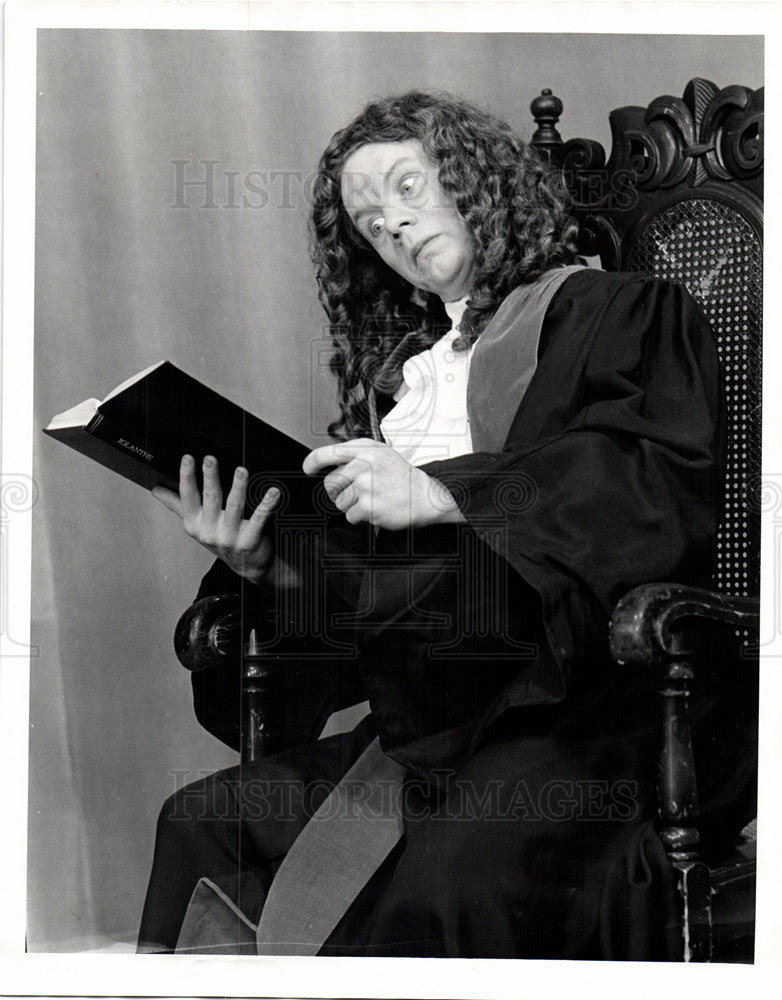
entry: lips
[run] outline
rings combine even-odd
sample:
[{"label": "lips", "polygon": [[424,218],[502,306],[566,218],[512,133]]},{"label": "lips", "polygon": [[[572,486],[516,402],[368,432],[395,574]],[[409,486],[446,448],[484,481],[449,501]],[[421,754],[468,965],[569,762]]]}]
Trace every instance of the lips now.
[{"label": "lips", "polygon": [[412,254],[414,262],[416,262],[421,251],[433,240],[437,238],[437,234],[423,239],[414,245]]}]

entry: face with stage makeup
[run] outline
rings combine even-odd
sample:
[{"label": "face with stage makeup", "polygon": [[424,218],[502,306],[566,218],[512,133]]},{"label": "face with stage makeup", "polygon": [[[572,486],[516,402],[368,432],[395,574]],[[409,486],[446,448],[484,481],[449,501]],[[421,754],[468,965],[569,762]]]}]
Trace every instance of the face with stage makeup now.
[{"label": "face with stage makeup", "polygon": [[421,144],[416,139],[394,142],[378,142],[365,144],[352,151],[345,161],[340,181],[342,204],[356,231],[394,271],[416,288],[436,294],[445,302],[458,300],[469,293],[475,257],[474,239],[450,196],[439,184],[437,167],[427,159]]},{"label": "face with stage makeup", "polygon": [[448,320],[442,304],[470,298],[459,325],[458,350],[466,350],[475,342],[507,296],[548,269],[575,262],[576,223],[569,218],[567,196],[561,181],[535,150],[527,146],[507,124],[486,110],[447,94],[413,91],[372,101],[351,122],[334,133],[319,160],[311,191],[311,249],[321,303],[327,315],[334,349],[329,365],[338,378],[340,417],[329,428],[335,436],[361,437],[371,433],[367,396],[371,380],[409,333],[423,349],[435,342]]}]

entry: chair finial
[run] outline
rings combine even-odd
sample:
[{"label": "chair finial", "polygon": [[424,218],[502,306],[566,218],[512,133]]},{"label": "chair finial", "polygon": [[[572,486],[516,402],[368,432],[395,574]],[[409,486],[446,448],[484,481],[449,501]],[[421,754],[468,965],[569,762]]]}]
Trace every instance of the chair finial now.
[{"label": "chair finial", "polygon": [[537,126],[536,130],[531,139],[530,144],[545,152],[550,156],[554,149],[563,145],[562,139],[555,126],[563,112],[563,102],[552,93],[551,89],[546,88],[531,102],[530,109]]}]

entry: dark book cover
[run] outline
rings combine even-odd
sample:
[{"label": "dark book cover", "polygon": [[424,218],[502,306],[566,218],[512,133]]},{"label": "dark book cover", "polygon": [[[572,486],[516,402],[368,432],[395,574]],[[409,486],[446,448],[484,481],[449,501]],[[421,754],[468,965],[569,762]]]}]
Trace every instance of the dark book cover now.
[{"label": "dark book cover", "polygon": [[283,493],[277,510],[288,508],[305,511],[311,508],[312,482],[300,469],[310,448],[257,417],[166,361],[102,402],[87,423],[65,425],[70,410],[54,419],[44,432],[148,490],[158,485],[177,491],[181,456],[188,453],[195,458],[200,482],[200,466],[204,455],[214,455],[218,460],[223,491],[227,496],[236,466],[242,465],[249,471],[248,508],[254,510],[268,486],[278,485]]}]

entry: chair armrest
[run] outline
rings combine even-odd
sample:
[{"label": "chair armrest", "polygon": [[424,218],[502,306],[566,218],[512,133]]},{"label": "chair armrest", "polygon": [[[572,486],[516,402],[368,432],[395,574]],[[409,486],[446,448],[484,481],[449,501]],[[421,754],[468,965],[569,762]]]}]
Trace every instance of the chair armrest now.
[{"label": "chair armrest", "polygon": [[[243,626],[249,631],[249,642],[243,634],[241,598],[238,594],[223,594],[198,599],[182,614],[175,631],[175,651],[182,665],[194,673],[216,669],[233,662],[241,665],[241,723],[240,749],[243,762],[250,763],[272,751],[280,741],[278,733],[270,728],[266,718],[276,706],[277,673],[273,668],[273,662],[264,653],[255,630],[246,621]],[[262,623],[253,622],[256,627]]]},{"label": "chair armrest", "polygon": [[696,645],[693,624],[699,620],[723,623],[740,629],[757,629],[759,622],[759,602],[755,599],[731,597],[707,590],[669,583],[641,585],[625,595],[614,610],[609,629],[611,656],[618,665],[658,669],[661,716],[661,748],[658,763],[658,830],[668,857],[676,873],[677,883],[685,910],[683,925],[683,955],[686,960],[709,961],[712,953],[712,885],[708,868],[699,860],[698,795],[687,703]]},{"label": "chair armrest", "polygon": [[612,616],[609,628],[610,649],[613,660],[620,665],[649,666],[659,665],[673,659],[692,656],[695,648],[691,645],[691,630],[684,628],[695,618],[732,625],[738,628],[755,629],[759,628],[759,600],[751,598],[733,597],[708,590],[671,583],[652,583],[634,588],[619,601]]},{"label": "chair armrest", "polygon": [[363,702],[366,697],[357,669],[349,658],[340,663],[321,655],[321,646],[299,639],[287,645],[282,656],[262,643],[277,634],[277,605],[250,604],[234,592],[198,599],[180,616],[174,635],[175,652],[181,664],[193,674],[193,691],[197,719],[209,732],[237,750],[241,744],[244,760],[250,759],[259,729],[258,717],[267,715],[273,728],[262,752],[274,752],[317,739],[333,712]]},{"label": "chair armrest", "polygon": [[181,616],[176,626],[174,638],[175,652],[181,664],[193,673],[216,668],[231,658],[237,660],[242,651],[242,637],[240,633],[240,595],[232,593],[205,597],[195,601]]}]

